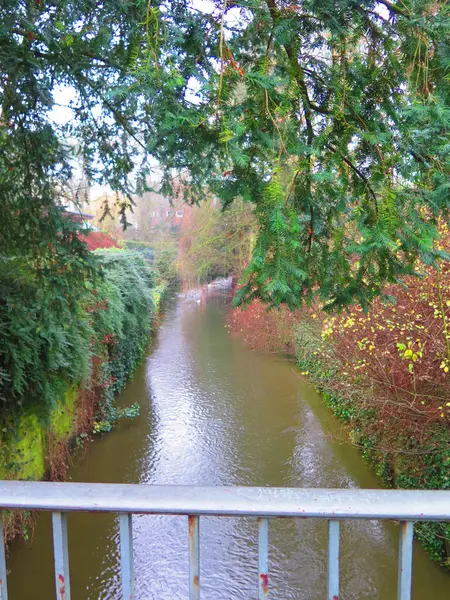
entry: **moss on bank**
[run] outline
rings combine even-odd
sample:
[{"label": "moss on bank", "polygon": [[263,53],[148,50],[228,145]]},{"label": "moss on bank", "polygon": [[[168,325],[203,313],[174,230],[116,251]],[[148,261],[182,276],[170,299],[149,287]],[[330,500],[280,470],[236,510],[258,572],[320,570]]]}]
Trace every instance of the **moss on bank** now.
[{"label": "moss on bank", "polygon": [[8,435],[2,440],[2,461],[0,465],[0,479],[37,480],[44,478],[47,470],[48,446],[48,437],[52,436],[59,441],[69,441],[76,433],[77,401],[79,390],[76,386],[70,386],[64,396],[50,413],[48,423],[42,421],[36,413],[29,411],[19,418],[14,430],[9,431]]}]

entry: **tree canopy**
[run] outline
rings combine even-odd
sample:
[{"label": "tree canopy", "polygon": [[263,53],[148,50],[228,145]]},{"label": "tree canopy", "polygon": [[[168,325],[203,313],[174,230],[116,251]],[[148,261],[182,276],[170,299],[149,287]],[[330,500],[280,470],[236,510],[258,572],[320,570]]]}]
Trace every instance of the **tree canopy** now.
[{"label": "tree canopy", "polygon": [[[445,256],[435,248],[437,218],[447,215],[449,204],[450,141],[449,124],[450,9],[447,3],[427,0],[302,0],[223,0],[209,4],[176,0],[107,0],[95,6],[89,1],[5,0],[0,11],[1,115],[0,182],[2,221],[11,223],[0,244],[1,252],[11,253],[19,240],[22,247],[47,248],[46,239],[54,233],[49,224],[58,188],[68,176],[71,155],[63,139],[76,138],[88,175],[126,194],[146,186],[148,156],[153,156],[164,171],[162,190],[168,193],[175,173],[185,178],[187,200],[195,203],[211,193],[222,199],[225,211],[237,196],[254,204],[259,229],[254,251],[236,301],[245,302],[257,296],[273,306],[284,302],[293,308],[316,293],[331,306],[342,306],[358,300],[365,307],[386,285],[415,270],[419,258],[427,264]],[[57,84],[74,89],[74,120],[59,130],[49,117]]]}]

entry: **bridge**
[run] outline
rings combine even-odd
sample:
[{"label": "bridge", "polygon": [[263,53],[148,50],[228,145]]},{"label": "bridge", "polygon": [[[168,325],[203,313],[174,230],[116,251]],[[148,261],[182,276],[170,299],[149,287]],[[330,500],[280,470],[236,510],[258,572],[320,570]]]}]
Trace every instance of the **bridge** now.
[{"label": "bridge", "polygon": [[[254,517],[257,522],[259,555],[258,572],[255,582],[259,600],[268,600],[270,585],[269,560],[269,520],[278,517],[324,519],[328,521],[328,575],[327,600],[339,600],[339,541],[340,521],[349,519],[388,520],[399,520],[398,600],[411,600],[413,529],[414,521],[450,521],[450,491],[274,488],[177,486],[0,481],[0,510],[16,509],[52,512],[55,585],[56,600],[70,600],[70,582],[67,534],[67,513],[77,511],[119,513],[122,593],[123,599],[134,600],[132,514],[184,515],[188,518],[189,576],[189,600],[200,600],[200,554],[199,550],[200,520],[202,516],[239,517]],[[7,575],[2,521],[0,518],[0,600],[8,600]]]}]

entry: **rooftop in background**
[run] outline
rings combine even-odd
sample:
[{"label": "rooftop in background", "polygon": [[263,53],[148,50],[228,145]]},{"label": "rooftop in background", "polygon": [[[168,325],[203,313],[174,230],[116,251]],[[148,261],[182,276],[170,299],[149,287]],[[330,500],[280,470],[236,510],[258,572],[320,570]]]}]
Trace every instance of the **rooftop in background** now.
[{"label": "rooftop in background", "polygon": [[93,219],[95,215],[88,214],[77,211],[66,210],[62,210],[61,213],[64,216],[71,219],[71,220],[76,222],[80,222]]}]

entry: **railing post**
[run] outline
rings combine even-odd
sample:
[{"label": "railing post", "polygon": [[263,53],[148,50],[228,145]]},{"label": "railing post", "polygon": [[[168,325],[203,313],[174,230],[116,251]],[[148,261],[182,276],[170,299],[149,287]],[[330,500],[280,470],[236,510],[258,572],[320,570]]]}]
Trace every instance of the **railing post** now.
[{"label": "railing post", "polygon": [[124,600],[134,600],[134,585],[133,562],[133,550],[132,527],[132,515],[129,513],[121,513],[119,516],[120,542],[121,560],[122,595]]},{"label": "railing post", "polygon": [[268,518],[258,518],[258,546],[259,558],[258,562],[259,572],[258,584],[259,590],[258,600],[268,600],[269,578],[268,548],[269,546],[269,523]]},{"label": "railing post", "polygon": [[199,545],[199,517],[194,515],[189,515],[188,518],[189,540],[189,600],[199,600],[200,596],[199,567],[200,558]]},{"label": "railing post", "polygon": [[7,574],[6,565],[5,544],[3,522],[3,513],[0,513],[0,600],[7,600],[8,596],[7,591]]},{"label": "railing post", "polygon": [[338,520],[329,520],[328,525],[328,531],[329,535],[328,544],[328,594],[327,596],[328,600],[339,600],[339,537],[340,525]]},{"label": "railing post", "polygon": [[412,569],[413,533],[413,521],[403,521],[401,524],[399,547],[398,582],[398,600],[411,600]]},{"label": "railing post", "polygon": [[54,553],[55,569],[55,576],[56,596],[57,600],[70,600],[70,586],[69,563],[68,549],[67,528],[67,514],[59,512],[53,512],[52,517]]}]

